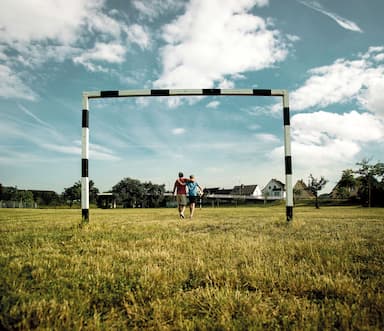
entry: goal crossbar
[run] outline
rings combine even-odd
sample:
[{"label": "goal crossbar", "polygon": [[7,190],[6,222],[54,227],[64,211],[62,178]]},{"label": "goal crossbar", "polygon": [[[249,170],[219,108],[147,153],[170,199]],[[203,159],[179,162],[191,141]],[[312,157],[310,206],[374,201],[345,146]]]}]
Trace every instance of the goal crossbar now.
[{"label": "goal crossbar", "polygon": [[291,138],[290,137],[290,121],[289,98],[287,90],[261,89],[142,89],[138,90],[115,90],[89,91],[83,92],[82,103],[82,139],[81,162],[81,195],[82,223],[89,223],[89,174],[88,170],[89,166],[89,99],[106,98],[133,97],[148,97],[171,96],[278,96],[282,97],[283,109],[284,139],[284,155],[286,188],[286,218],[287,222],[293,221],[293,198],[292,175]]}]

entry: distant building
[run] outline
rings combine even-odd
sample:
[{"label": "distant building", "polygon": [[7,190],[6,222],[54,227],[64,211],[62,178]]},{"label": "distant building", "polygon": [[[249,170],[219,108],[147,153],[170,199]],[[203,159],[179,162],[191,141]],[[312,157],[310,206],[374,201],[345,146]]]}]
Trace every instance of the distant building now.
[{"label": "distant building", "polygon": [[204,195],[205,197],[218,196],[230,196],[233,189],[227,189],[215,187],[216,188],[204,188]]},{"label": "distant building", "polygon": [[204,190],[203,190],[205,195],[213,194],[217,194],[221,189],[218,187],[214,187],[212,188],[204,188]]},{"label": "distant building", "polygon": [[105,209],[109,209],[116,208],[116,196],[112,193],[107,192],[105,193],[98,193],[96,203],[97,203],[97,207]]},{"label": "distant building", "polygon": [[221,204],[236,203],[236,205],[240,202],[244,203],[249,202],[255,202],[262,199],[261,190],[259,186],[254,184],[255,185],[240,185],[236,186],[231,189],[217,188],[208,188],[204,189],[204,201],[210,201],[214,207],[214,205],[218,206]]},{"label": "distant building", "polygon": [[240,185],[234,187],[231,192],[232,195],[237,195],[251,197],[259,197],[259,199],[262,195],[262,193],[260,187],[257,185]]},{"label": "distant building", "polygon": [[300,180],[298,180],[294,186],[293,190],[294,194],[294,198],[297,200],[314,199],[315,199],[315,196],[304,182],[302,179]]},{"label": "distant building", "polygon": [[282,182],[276,179],[272,178],[268,183],[263,189],[262,191],[262,195],[264,199],[271,200],[280,200],[285,199],[286,195],[285,188],[285,184]]}]

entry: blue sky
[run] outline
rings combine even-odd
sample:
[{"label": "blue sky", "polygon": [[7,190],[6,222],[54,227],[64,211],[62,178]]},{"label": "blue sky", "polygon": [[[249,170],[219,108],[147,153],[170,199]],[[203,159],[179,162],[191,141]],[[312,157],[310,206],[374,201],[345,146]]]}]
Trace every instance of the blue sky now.
[{"label": "blue sky", "polygon": [[[293,173],[294,182],[299,179],[307,180],[310,173],[317,177],[324,176],[329,180],[328,191],[336,182],[344,169],[355,168],[355,163],[367,157],[373,162],[384,161],[384,51],[383,22],[384,2],[380,0],[321,0],[317,1],[301,0],[112,0],[2,0],[0,22],[0,184],[27,189],[52,189],[59,193],[81,178],[81,97],[83,91],[165,88],[242,88],[287,89],[290,95]],[[108,190],[125,176],[171,186],[179,170],[195,175],[202,186],[230,187],[241,184],[257,184],[263,187],[272,177],[284,181],[283,121],[281,99],[272,97],[218,97],[101,99],[90,101],[90,178],[101,191]]]}]

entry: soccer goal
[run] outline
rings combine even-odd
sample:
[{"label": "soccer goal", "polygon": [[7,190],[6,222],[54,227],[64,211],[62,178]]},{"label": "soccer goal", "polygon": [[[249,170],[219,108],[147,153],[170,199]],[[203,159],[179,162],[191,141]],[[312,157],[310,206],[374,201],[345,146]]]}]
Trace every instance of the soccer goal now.
[{"label": "soccer goal", "polygon": [[83,92],[82,103],[83,103],[82,116],[82,141],[81,164],[81,195],[82,223],[89,223],[89,174],[88,170],[89,164],[89,100],[99,98],[141,97],[180,96],[281,96],[283,103],[284,142],[285,173],[286,185],[286,221],[290,223],[293,219],[293,198],[292,175],[292,163],[290,133],[290,122],[289,99],[287,90],[259,89],[147,89],[143,90],[114,90]]}]

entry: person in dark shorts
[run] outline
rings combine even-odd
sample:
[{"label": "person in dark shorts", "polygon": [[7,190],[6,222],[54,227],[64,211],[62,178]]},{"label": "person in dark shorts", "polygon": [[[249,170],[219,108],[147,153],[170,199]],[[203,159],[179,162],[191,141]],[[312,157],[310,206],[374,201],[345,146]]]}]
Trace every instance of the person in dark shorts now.
[{"label": "person in dark shorts", "polygon": [[197,199],[202,195],[203,190],[200,185],[199,185],[195,179],[194,175],[191,175],[188,181],[187,182],[188,191],[188,195],[190,211],[190,219],[194,218],[193,217],[194,212]]},{"label": "person in dark shorts", "polygon": [[174,196],[176,193],[176,198],[178,206],[179,215],[181,219],[185,219],[184,213],[187,203],[186,182],[187,184],[188,179],[184,177],[183,173],[179,171],[178,177],[174,183],[173,192]]}]

